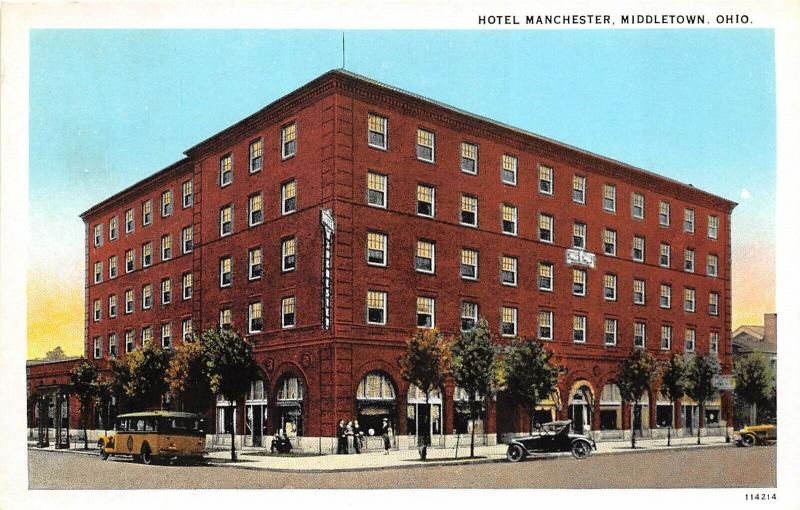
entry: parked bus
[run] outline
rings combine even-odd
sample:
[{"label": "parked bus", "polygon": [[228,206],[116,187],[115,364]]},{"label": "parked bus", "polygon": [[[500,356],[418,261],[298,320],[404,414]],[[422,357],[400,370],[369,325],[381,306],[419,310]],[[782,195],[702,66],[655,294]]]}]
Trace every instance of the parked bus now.
[{"label": "parked bus", "polygon": [[112,455],[130,455],[136,460],[148,465],[155,459],[176,459],[196,462],[201,461],[206,453],[205,426],[201,416],[193,413],[162,411],[153,411],[124,414],[117,416],[114,433],[105,435],[97,440],[101,459],[105,460]]}]

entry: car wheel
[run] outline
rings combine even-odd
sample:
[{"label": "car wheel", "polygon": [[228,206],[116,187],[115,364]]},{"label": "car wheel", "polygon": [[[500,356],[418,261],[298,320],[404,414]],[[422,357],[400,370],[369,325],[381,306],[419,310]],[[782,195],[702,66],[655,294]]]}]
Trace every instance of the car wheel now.
[{"label": "car wheel", "polygon": [[746,435],[742,436],[741,441],[742,446],[749,447],[754,446],[756,442],[755,436],[747,434],[749,435]]},{"label": "car wheel", "polygon": [[581,459],[586,457],[589,455],[591,447],[587,442],[583,441],[576,441],[572,446],[571,451],[573,456],[577,459]]},{"label": "car wheel", "polygon": [[522,460],[525,456],[525,451],[519,444],[513,444],[508,447],[507,453],[507,459],[511,462],[518,462]]},{"label": "car wheel", "polygon": [[146,465],[150,465],[152,462],[152,457],[149,445],[145,444],[142,447],[140,457],[141,462]]}]

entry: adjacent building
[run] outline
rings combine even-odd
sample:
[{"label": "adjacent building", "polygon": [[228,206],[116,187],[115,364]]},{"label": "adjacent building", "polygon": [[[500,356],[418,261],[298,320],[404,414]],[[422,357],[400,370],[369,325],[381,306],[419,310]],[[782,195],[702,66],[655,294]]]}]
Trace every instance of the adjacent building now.
[{"label": "adjacent building", "polygon": [[[734,363],[743,358],[753,353],[760,353],[765,356],[775,376],[773,383],[777,382],[777,313],[764,314],[764,325],[740,325],[732,334],[732,357]],[[736,399],[734,406],[735,413],[734,421],[737,428],[747,424],[751,421],[750,408],[747,404]],[[776,417],[776,402],[772,401],[766,405],[759,406],[756,421],[764,423]]]}]

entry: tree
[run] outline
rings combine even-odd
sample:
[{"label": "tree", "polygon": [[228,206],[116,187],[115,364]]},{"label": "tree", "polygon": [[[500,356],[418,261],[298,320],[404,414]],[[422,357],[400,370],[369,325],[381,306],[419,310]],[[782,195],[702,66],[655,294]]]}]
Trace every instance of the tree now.
[{"label": "tree", "polygon": [[474,457],[475,418],[478,405],[477,397],[486,398],[496,382],[496,349],[491,337],[488,324],[485,318],[481,318],[476,328],[462,333],[451,346],[452,362],[451,372],[455,383],[467,393],[470,418],[473,424],[471,431],[470,450],[470,457]]},{"label": "tree", "polygon": [[551,352],[537,339],[526,339],[514,338],[503,353],[498,372],[499,387],[514,401],[526,410],[528,417],[528,423],[532,424],[532,417],[536,406],[539,401],[553,394],[557,386],[559,377],[566,371],[556,363]]},{"label": "tree", "polygon": [[[414,335],[408,340],[406,352],[400,359],[401,373],[404,380],[417,386],[425,395],[425,401],[427,406],[431,390],[441,388],[449,372],[450,362],[450,351],[448,343],[437,329],[418,329]],[[429,442],[429,430],[424,430],[420,438],[418,438],[420,458],[425,461],[427,453],[427,446]]]},{"label": "tree", "polygon": [[164,349],[150,341],[147,345],[126,355],[124,360],[128,365],[129,378],[124,385],[124,389],[130,404],[136,408],[158,407],[162,409],[164,404],[163,397],[169,391],[169,386],[165,378],[173,352],[171,349]]},{"label": "tree", "polygon": [[766,357],[761,352],[754,352],[736,361],[734,368],[735,382],[735,394],[750,406],[750,424],[755,425],[757,421],[757,409],[759,405],[766,405],[770,401],[774,387],[774,374]]},{"label": "tree", "polygon": [[633,422],[631,428],[631,448],[635,448],[635,440],[636,430],[641,429],[641,410],[639,404],[643,393],[649,390],[656,374],[657,365],[653,356],[643,349],[634,348],[628,357],[621,361],[615,381],[620,390],[622,400],[633,403]]},{"label": "tree", "polygon": [[99,395],[98,388],[99,373],[95,366],[87,360],[82,360],[79,364],[72,369],[70,373],[72,392],[77,395],[80,405],[80,412],[84,435],[84,449],[88,449],[87,424],[87,413]]},{"label": "tree", "polygon": [[[686,373],[686,394],[698,403],[700,416],[703,416],[705,411],[705,402],[712,398],[717,394],[717,390],[714,385],[714,379],[720,372],[720,368],[718,360],[714,357],[707,355],[696,354],[687,362]],[[697,444],[700,444],[700,428],[698,425],[697,438]]]},{"label": "tree", "polygon": [[[675,403],[681,400],[685,394],[685,376],[686,368],[683,357],[673,352],[668,360],[664,365],[661,375],[661,392],[673,405],[673,409],[671,415],[671,421],[674,420],[674,409]],[[671,438],[668,434],[668,446],[671,445]]]},{"label": "tree", "polygon": [[189,411],[200,413],[209,408],[213,402],[213,394],[207,372],[206,353],[202,341],[196,338],[186,340],[180,345],[176,347],[174,355],[170,361],[167,376],[170,394],[181,402],[183,408]]},{"label": "tree", "polygon": [[[249,390],[251,382],[257,374],[258,369],[253,356],[252,346],[243,338],[232,329],[228,328],[206,330],[201,334],[201,342],[205,352],[206,373],[212,394],[221,396],[234,405],[242,401],[245,395]],[[231,460],[236,462],[235,439],[234,428],[231,426]]]},{"label": "tree", "polygon": [[44,361],[60,361],[66,359],[66,355],[60,345],[55,347],[55,348],[49,351],[45,354]]},{"label": "tree", "polygon": [[127,357],[123,358],[114,358],[110,359],[111,378],[108,384],[109,393],[114,396],[116,400],[118,410],[123,411],[127,411],[131,409],[130,400],[126,392],[126,386],[131,379],[130,368]]}]

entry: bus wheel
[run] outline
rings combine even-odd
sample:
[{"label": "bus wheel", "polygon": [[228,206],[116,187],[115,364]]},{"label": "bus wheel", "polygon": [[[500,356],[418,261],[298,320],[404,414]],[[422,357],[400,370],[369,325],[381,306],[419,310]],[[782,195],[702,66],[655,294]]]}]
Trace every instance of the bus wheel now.
[{"label": "bus wheel", "polygon": [[142,447],[140,457],[141,462],[146,465],[150,465],[152,462],[152,457],[149,445],[146,442]]}]

